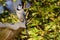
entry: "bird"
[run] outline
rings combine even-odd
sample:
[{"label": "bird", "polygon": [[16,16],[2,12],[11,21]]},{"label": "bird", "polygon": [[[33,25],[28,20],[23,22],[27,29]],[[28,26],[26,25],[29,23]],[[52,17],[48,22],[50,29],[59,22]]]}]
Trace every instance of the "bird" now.
[{"label": "bird", "polygon": [[20,21],[23,22],[24,21],[25,22],[26,17],[25,19],[26,14],[22,8],[22,5],[20,4],[17,6],[16,13]]},{"label": "bird", "polygon": [[25,28],[26,30],[26,35],[29,36],[27,27],[26,23],[27,24],[26,18],[26,14],[23,9],[21,4],[20,3],[17,7],[17,9],[15,9],[15,11],[19,20],[20,20],[20,22],[13,24],[7,24],[5,25],[9,27],[7,28],[10,28],[14,30],[18,30],[20,28]]},{"label": "bird", "polygon": [[12,24],[8,23],[4,23],[0,22],[0,27],[7,27],[11,29],[16,30],[20,28],[26,28],[25,23],[26,25],[26,19],[25,21],[26,17],[25,19],[26,14],[24,12],[24,10],[23,10],[21,5],[19,3],[18,7],[17,5],[16,14],[18,18],[18,19],[21,21],[14,24],[10,23]]},{"label": "bird", "polygon": [[[21,4],[18,4],[16,11],[16,13],[20,21],[20,23],[21,21],[23,25],[21,26],[22,28],[26,28],[26,35],[29,36],[28,31],[27,25],[26,14],[23,9]],[[24,26],[25,27],[23,27],[23,26]]]},{"label": "bird", "polygon": [[[4,36],[2,35],[3,37],[1,37],[1,40],[6,39],[6,40],[9,40],[9,37],[10,39],[13,37],[14,37],[13,35],[15,35],[15,33],[17,33],[17,31],[16,30],[18,30],[19,28],[26,28],[26,32],[28,36],[28,31],[27,31],[27,27],[26,27],[26,14],[23,9],[21,4],[19,3],[18,4],[16,3],[16,4],[12,3],[12,1],[10,0],[9,1],[6,1],[7,6],[6,7],[7,7],[7,9],[9,9],[9,10],[14,11],[14,9],[19,20],[21,21],[14,24],[13,24],[12,23],[10,24],[10,23],[0,23],[0,28],[7,28],[7,29],[5,29],[5,31],[2,31],[2,34],[4,34]],[[11,5],[13,7],[13,10],[12,10]],[[17,5],[16,4],[17,4]],[[13,31],[14,30],[14,31]],[[11,35],[11,36],[10,36]]]},{"label": "bird", "polygon": [[[16,30],[20,27],[26,28],[25,23],[26,25],[26,19],[25,21],[26,18],[25,17],[26,15],[23,9],[22,10],[22,5],[20,4],[16,5],[15,6],[16,11],[15,9],[15,11],[17,16],[20,21],[20,22],[14,24],[4,23],[5,24],[1,23],[0,24],[1,24],[0,27],[5,27],[12,28],[10,29]],[[10,7],[11,9],[12,1],[10,0],[6,0],[7,2],[5,3],[9,6],[6,6],[7,8],[11,10]],[[16,8],[16,6],[17,6],[17,7]],[[8,25],[7,26],[7,24],[8,24]],[[20,24],[20,25],[19,26],[19,24]],[[23,24],[23,25],[22,26],[22,24]],[[3,26],[3,25],[4,25],[5,26]]]},{"label": "bird", "polygon": [[12,24],[8,23],[4,23],[6,27],[7,27],[14,30],[18,30],[20,28],[26,28],[26,17],[25,19],[26,15],[23,9],[22,10],[22,5],[19,4],[16,9],[16,11],[15,11],[17,16],[20,21],[21,22],[18,22],[14,24],[10,23]]},{"label": "bird", "polygon": [[[20,21],[20,22],[14,24],[4,23],[5,24],[1,23],[0,24],[2,24],[0,26],[1,27],[5,27],[6,26],[6,27],[10,28],[14,30],[16,30],[20,27],[26,28],[25,23],[26,25],[26,17],[25,19],[26,15],[23,9],[22,10],[22,5],[20,4],[19,3],[16,9],[16,11],[15,11],[17,16]],[[3,26],[2,25],[6,25],[4,26]]]}]

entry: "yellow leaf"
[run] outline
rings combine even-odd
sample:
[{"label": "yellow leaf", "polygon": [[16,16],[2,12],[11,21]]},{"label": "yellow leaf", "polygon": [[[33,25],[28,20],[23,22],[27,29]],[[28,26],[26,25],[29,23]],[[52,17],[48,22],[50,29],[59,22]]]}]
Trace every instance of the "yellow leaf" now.
[{"label": "yellow leaf", "polygon": [[1,1],[3,0],[0,0]]},{"label": "yellow leaf", "polygon": [[13,0],[13,2],[16,2],[16,0]]}]

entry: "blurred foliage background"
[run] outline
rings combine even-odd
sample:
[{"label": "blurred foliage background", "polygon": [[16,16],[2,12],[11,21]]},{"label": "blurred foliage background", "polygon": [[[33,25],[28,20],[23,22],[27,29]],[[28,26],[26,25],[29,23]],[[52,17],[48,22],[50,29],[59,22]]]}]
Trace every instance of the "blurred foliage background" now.
[{"label": "blurred foliage background", "polygon": [[[28,1],[29,3],[30,1],[31,5],[30,8],[26,8],[23,10],[27,11],[28,10],[27,14],[28,14],[27,18],[28,24],[27,23],[28,28],[29,38],[26,40],[60,40],[60,0],[24,0],[22,1],[24,5],[25,3],[24,7]],[[18,40],[22,39],[23,40],[24,39],[25,40],[23,36],[23,35],[22,36],[19,34],[18,34],[15,39]],[[4,18],[4,16],[9,14],[9,12],[6,13],[8,14],[3,13],[2,15],[5,15],[0,17],[0,18]],[[4,3],[4,1],[0,0],[0,2]],[[22,34],[23,34],[25,33],[23,30]],[[9,21],[10,23],[11,21],[12,20]],[[16,19],[11,19],[14,20]],[[7,19],[9,19],[8,17]],[[15,16],[14,15],[14,17],[15,17]],[[4,21],[3,20],[3,22],[4,22]],[[6,22],[6,21],[5,20],[5,22]],[[14,21],[12,21],[12,22],[13,22]],[[20,35],[20,36],[19,37],[19,35]]]}]

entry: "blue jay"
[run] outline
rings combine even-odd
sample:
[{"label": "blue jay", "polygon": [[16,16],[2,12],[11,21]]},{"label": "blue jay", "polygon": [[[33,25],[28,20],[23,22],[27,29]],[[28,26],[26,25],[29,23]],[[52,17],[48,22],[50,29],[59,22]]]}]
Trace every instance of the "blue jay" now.
[{"label": "blue jay", "polygon": [[23,9],[22,10],[22,5],[19,4],[17,7],[16,12],[17,16],[20,21],[21,22],[18,22],[14,24],[4,23],[5,25],[6,26],[11,29],[16,30],[20,28],[26,28],[26,18],[25,17],[26,15]]},{"label": "blue jay", "polygon": [[11,8],[12,5],[12,1],[8,1],[6,2],[7,6],[6,6],[9,10],[13,10],[13,7],[14,7],[15,7],[15,11],[19,20],[21,21],[14,24],[5,23],[1,25],[6,25],[3,27],[7,27],[11,29],[16,30],[20,28],[26,28],[27,36],[28,34],[28,33],[26,25],[26,17],[25,19],[26,15],[23,9],[21,4],[18,3],[17,6],[15,3],[14,6],[12,7]]},{"label": "blue jay", "polygon": [[28,32],[27,27],[26,23],[27,25],[26,20],[26,15],[23,9],[22,10],[22,5],[19,4],[17,7],[16,12],[17,16],[20,21],[21,22],[16,23],[12,25],[11,24],[7,24],[9,27],[10,28],[14,30],[16,30],[20,28],[26,28],[26,32],[28,37]]},{"label": "blue jay", "polygon": [[[0,27],[3,25],[5,25],[5,26],[3,26],[4,27],[7,26],[9,28],[13,29],[13,30],[17,30],[18,28],[22,27],[22,28],[26,28],[25,24],[26,24],[26,20],[25,20],[26,19],[25,16],[27,15],[25,14],[24,10],[22,9],[22,5],[20,5],[20,4],[16,5],[14,4],[16,10],[15,11],[19,20],[21,21],[17,23],[14,24],[4,23],[4,24],[2,24]],[[11,0],[6,0],[7,1],[6,4],[8,5],[6,6],[9,10],[12,10],[12,7],[11,6],[12,6],[12,1]],[[4,8],[1,6],[1,9]],[[16,6],[18,6],[16,7]],[[10,8],[11,8],[11,9]]]},{"label": "blue jay", "polygon": [[26,17],[25,19],[26,15],[23,9],[22,10],[22,5],[19,4],[17,7],[16,13],[18,17],[21,22],[25,22],[26,20],[25,21]]},{"label": "blue jay", "polygon": [[29,36],[27,28],[27,25],[26,14],[23,9],[21,4],[20,3],[17,7],[16,13],[20,21],[20,23],[21,21],[23,26],[22,27],[25,25],[27,36]]},{"label": "blue jay", "polygon": [[[14,33],[15,33],[16,30],[18,30],[19,28],[26,28],[26,33],[27,33],[26,35],[28,36],[28,30],[27,31],[26,18],[25,17],[26,17],[26,15],[23,9],[22,9],[22,5],[21,5],[18,3],[18,4],[16,3],[16,4],[14,4],[15,5],[15,9],[17,9],[15,11],[19,20],[21,21],[14,24],[10,24],[10,23],[2,23],[0,22],[0,28],[9,28],[9,29],[2,31],[2,36],[1,39],[4,39],[5,40],[5,39],[8,39],[9,40],[9,38],[10,38],[15,35]],[[8,10],[10,10],[10,11],[14,11],[14,9],[13,9],[14,7],[12,6],[12,1],[11,0],[10,1],[9,0],[6,3],[7,4],[6,7]],[[14,32],[12,30],[15,30]],[[3,9],[3,7],[1,7]],[[10,29],[12,29],[11,31]],[[19,1],[18,1],[19,2]],[[16,5],[17,4],[17,5]]]},{"label": "blue jay", "polygon": [[17,28],[13,30],[15,30],[19,28],[19,27],[24,28],[26,28],[26,17],[25,19],[26,15],[23,9],[22,10],[22,6],[23,5],[19,4],[16,9],[15,11],[19,20],[21,21],[13,25],[18,25],[15,27]]}]

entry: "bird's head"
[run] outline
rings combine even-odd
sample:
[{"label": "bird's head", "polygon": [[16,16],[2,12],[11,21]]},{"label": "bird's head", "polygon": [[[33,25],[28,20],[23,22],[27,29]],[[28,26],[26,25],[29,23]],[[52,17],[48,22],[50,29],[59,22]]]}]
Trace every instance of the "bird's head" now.
[{"label": "bird's head", "polygon": [[21,10],[22,9],[22,5],[20,3],[17,7],[17,10]]}]

